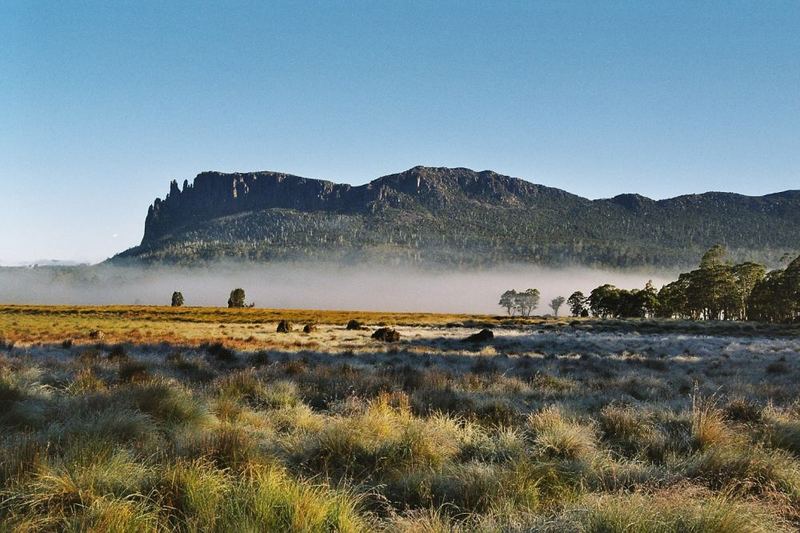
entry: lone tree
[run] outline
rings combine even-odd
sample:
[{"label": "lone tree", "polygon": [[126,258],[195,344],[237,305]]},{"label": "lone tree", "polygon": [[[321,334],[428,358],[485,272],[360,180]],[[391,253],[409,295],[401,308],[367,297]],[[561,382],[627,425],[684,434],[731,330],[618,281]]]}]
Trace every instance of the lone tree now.
[{"label": "lone tree", "polygon": [[555,316],[556,316],[557,318],[560,307],[564,304],[565,300],[564,296],[559,296],[551,300],[550,306],[553,311]]},{"label": "lone tree", "polygon": [[540,298],[540,293],[538,289],[530,288],[522,293],[518,294],[517,303],[518,308],[523,316],[531,316],[532,313],[538,306]]},{"label": "lone tree", "polygon": [[235,288],[230,294],[228,301],[228,308],[241,308],[245,307],[245,291],[241,288]]},{"label": "lone tree", "polygon": [[583,316],[587,311],[585,306],[586,304],[586,298],[584,294],[580,291],[576,291],[568,298],[567,303],[570,309],[572,316],[576,317]]},{"label": "lone tree", "polygon": [[518,295],[515,290],[506,290],[501,296],[499,303],[500,306],[506,308],[508,315],[512,315],[516,306],[516,300]]},{"label": "lone tree", "polygon": [[172,295],[171,302],[171,306],[174,307],[180,307],[184,305],[184,298],[181,292],[177,291],[175,291]]}]

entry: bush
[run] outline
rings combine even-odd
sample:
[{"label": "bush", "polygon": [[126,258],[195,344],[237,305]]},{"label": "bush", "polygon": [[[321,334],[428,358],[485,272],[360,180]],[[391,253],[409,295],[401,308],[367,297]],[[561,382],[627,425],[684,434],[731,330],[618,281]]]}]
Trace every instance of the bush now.
[{"label": "bush", "polygon": [[228,301],[228,308],[241,308],[245,307],[245,291],[240,288],[235,288],[230,294]]},{"label": "bush", "polygon": [[175,291],[177,292],[173,292],[171,299],[171,306],[174,307],[180,307],[184,305],[184,298],[181,292]]}]

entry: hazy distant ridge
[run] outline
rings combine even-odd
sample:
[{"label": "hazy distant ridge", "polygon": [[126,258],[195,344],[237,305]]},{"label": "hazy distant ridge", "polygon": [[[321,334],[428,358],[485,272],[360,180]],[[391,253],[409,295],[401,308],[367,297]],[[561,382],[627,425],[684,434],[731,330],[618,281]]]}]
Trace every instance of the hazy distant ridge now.
[{"label": "hazy distant ridge", "polygon": [[716,243],[726,244],[737,257],[772,262],[785,252],[796,252],[800,246],[800,191],[789,191],[757,197],[715,192],[656,201],[633,193],[593,201],[561,190],[488,171],[477,172],[463,168],[415,167],[407,171],[378,178],[360,187],[272,172],[233,173],[205,172],[180,188],[174,180],[165,199],[156,199],[148,210],[142,244],[114,258],[149,262],[186,263],[223,258],[264,259],[363,259],[401,263],[439,263],[478,266],[509,262],[548,264],[576,263],[600,266],[681,265],[694,263],[703,250]]}]

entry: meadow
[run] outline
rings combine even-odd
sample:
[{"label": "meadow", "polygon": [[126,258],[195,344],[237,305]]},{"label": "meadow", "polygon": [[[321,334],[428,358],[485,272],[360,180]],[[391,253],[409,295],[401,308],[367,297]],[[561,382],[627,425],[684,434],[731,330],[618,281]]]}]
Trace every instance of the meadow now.
[{"label": "meadow", "polygon": [[[394,531],[776,532],[800,530],[800,328],[796,325],[664,320],[617,320],[252,309],[136,307],[0,306],[0,531]],[[373,339],[371,333],[385,325],[401,334],[398,343]],[[466,343],[466,336],[491,327],[494,340]],[[280,320],[292,322],[293,332],[276,332]],[[361,329],[346,329],[352,319],[361,323]]]}]

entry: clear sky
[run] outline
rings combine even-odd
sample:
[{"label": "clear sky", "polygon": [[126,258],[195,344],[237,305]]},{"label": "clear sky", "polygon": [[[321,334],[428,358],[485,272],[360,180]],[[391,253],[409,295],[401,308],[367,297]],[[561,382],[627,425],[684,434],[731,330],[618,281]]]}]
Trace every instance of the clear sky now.
[{"label": "clear sky", "polygon": [[490,169],[594,198],[635,191],[655,198],[712,190],[759,194],[800,187],[800,1],[700,2],[658,1],[454,1],[275,2],[53,1],[6,0],[0,3],[0,264],[45,258],[100,260],[139,242],[148,204],[168,191],[168,180],[190,178],[204,170],[240,171],[275,170],[357,184],[420,164]]}]

